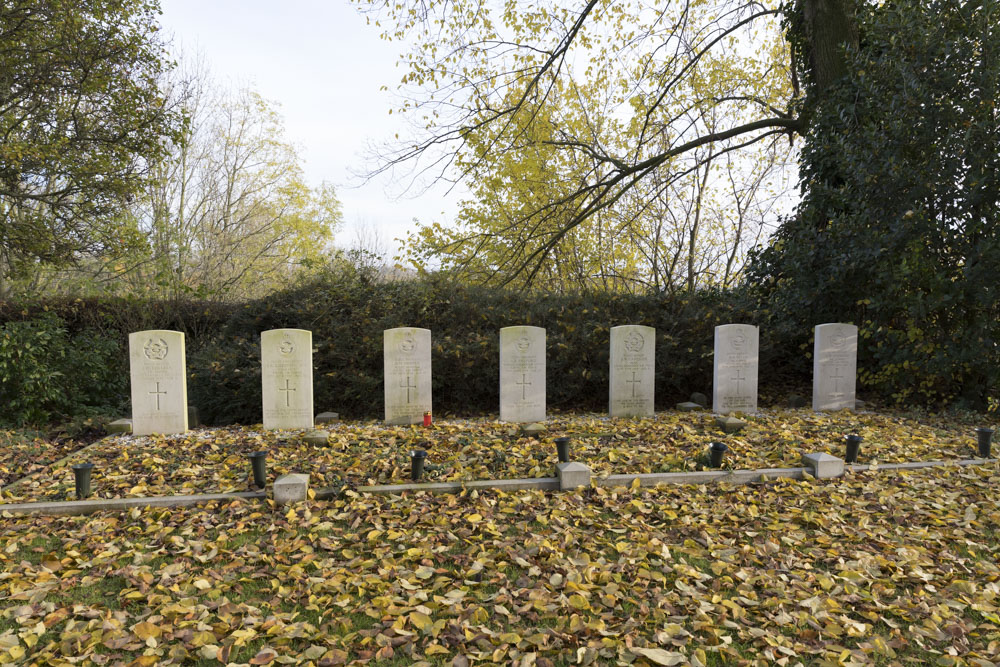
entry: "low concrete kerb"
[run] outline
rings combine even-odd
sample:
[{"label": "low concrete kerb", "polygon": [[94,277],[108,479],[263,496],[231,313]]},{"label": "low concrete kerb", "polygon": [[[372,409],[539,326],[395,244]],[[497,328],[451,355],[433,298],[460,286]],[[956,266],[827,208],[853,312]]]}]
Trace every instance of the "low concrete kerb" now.
[{"label": "low concrete kerb", "polygon": [[[506,492],[530,489],[535,490],[559,490],[559,478],[529,478],[527,479],[483,480],[463,482],[423,483],[365,486],[354,489],[360,493],[383,494],[400,494],[406,492],[459,493],[467,489],[490,489]],[[332,497],[340,493],[340,488],[327,488],[316,491],[316,498],[323,499]]]},{"label": "low concrete kerb", "polygon": [[6,514],[15,515],[76,515],[89,514],[101,511],[122,511],[134,508],[166,508],[191,506],[216,502],[227,502],[237,500],[253,500],[266,498],[266,492],[262,491],[214,494],[200,494],[154,497],[146,497],[45,502],[0,505],[0,517]]},{"label": "low concrete kerb", "polygon": [[979,458],[977,459],[969,459],[954,461],[928,461],[918,462],[894,463],[847,464],[845,468],[853,472],[882,471],[899,471],[897,472],[935,467],[957,467],[975,465],[983,465],[991,463],[996,463],[999,459],[994,458],[986,459]]},{"label": "low concrete kerb", "polygon": [[[243,492],[107,499],[9,504],[0,505],[0,515],[81,515],[104,511],[123,511],[135,508],[164,508],[193,506],[215,502],[266,500],[266,491]],[[665,484],[685,485],[724,484],[745,484],[782,479],[802,479],[812,474],[807,467],[746,470],[717,470],[693,472],[618,474],[592,479],[592,485],[604,487],[630,487],[637,479],[641,487],[653,487]],[[493,490],[508,492],[528,489],[550,491],[560,490],[560,479],[556,477],[435,483],[384,485],[358,487],[355,491],[364,494],[400,495],[406,492],[459,493],[465,490]],[[900,472],[935,467],[955,467],[998,463],[998,458],[887,464],[847,464],[844,471],[859,472],[878,471]],[[332,487],[316,490],[315,499],[322,500],[338,496],[343,487]]]}]

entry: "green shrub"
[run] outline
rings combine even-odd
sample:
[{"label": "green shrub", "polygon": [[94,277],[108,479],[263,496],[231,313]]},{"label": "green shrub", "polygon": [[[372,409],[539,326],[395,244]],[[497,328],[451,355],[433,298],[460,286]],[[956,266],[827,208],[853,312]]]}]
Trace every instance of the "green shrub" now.
[{"label": "green shrub", "polygon": [[4,424],[38,424],[46,422],[53,411],[59,411],[67,404],[66,382],[60,369],[64,364],[68,343],[66,331],[59,319],[52,315],[41,319],[8,323],[0,330],[0,405],[4,406],[0,419]]},{"label": "green shrub", "polygon": [[[73,348],[92,354],[68,354],[66,342],[32,362],[16,363],[19,372],[62,373],[20,390],[32,405],[48,406],[21,420],[37,421],[88,412],[96,404],[128,415],[127,334],[142,329],[173,329],[186,333],[189,400],[207,424],[261,422],[260,332],[275,328],[298,328],[313,331],[315,411],[331,409],[351,418],[381,418],[383,411],[383,330],[404,325],[431,329],[434,409],[439,416],[497,413],[499,405],[499,328],[529,324],[547,328],[547,404],[554,410],[607,410],[610,326],[642,323],[656,328],[656,404],[660,410],[688,397],[693,390],[710,394],[714,325],[737,322],[760,324],[741,293],[709,291],[688,295],[635,296],[615,294],[552,295],[463,286],[438,278],[382,283],[363,272],[342,271],[247,304],[224,306],[195,301],[142,303],[119,300],[70,300],[0,305],[0,322],[6,327],[32,326],[44,309],[57,313]],[[811,382],[804,350],[772,346],[770,331],[761,330],[761,393],[763,402],[792,385],[801,391]]]},{"label": "green shrub", "polygon": [[119,403],[124,385],[117,360],[119,350],[114,341],[100,336],[94,331],[85,331],[71,337],[61,319],[52,313],[34,319],[5,323],[0,329],[0,403],[3,407],[0,422],[7,425],[43,424],[53,420],[100,410]]},{"label": "green shrub", "polygon": [[[356,274],[336,274],[240,307],[216,337],[189,353],[189,396],[209,423],[255,423],[261,420],[259,333],[272,328],[299,328],[313,331],[315,404],[317,412],[330,409],[352,418],[381,418],[383,411],[383,330],[403,326],[431,329],[434,408],[438,415],[472,415],[497,412],[499,404],[499,329],[510,325],[533,325],[547,328],[547,404],[554,409],[607,410],[610,326],[622,324],[645,324],[657,328],[657,406],[662,409],[688,397],[693,390],[710,393],[714,325],[735,322],[757,323],[738,294],[713,292],[671,297],[606,294],[548,295],[463,286],[434,278],[381,284]],[[761,377],[764,389],[797,380],[781,372],[790,364],[766,345],[767,333],[762,331],[762,366],[770,370]],[[796,378],[804,385],[809,378]]]}]

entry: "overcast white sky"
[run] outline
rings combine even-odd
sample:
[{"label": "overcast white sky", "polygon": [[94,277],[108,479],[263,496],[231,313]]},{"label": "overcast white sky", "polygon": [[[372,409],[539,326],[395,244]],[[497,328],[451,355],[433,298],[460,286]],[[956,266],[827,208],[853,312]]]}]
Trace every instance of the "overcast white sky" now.
[{"label": "overcast white sky", "polygon": [[214,77],[237,85],[247,84],[268,99],[280,104],[288,139],[300,148],[306,174],[313,186],[325,180],[334,184],[343,207],[346,226],[338,235],[337,245],[351,247],[359,227],[377,230],[388,250],[395,251],[393,239],[404,237],[416,218],[425,223],[435,220],[450,223],[457,203],[457,195],[446,196],[442,187],[415,198],[394,199],[386,193],[387,180],[357,188],[349,170],[363,165],[363,154],[369,142],[388,138],[401,129],[388,114],[392,100],[391,94],[378,89],[384,84],[393,90],[403,71],[395,66],[400,45],[379,40],[376,27],[369,25],[347,0],[162,0],[162,26],[185,51],[201,51]]}]

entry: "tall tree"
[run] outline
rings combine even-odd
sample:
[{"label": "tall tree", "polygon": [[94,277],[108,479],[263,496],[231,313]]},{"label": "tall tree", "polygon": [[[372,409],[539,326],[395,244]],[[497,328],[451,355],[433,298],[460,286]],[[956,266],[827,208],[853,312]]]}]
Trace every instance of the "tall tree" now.
[{"label": "tall tree", "polygon": [[149,247],[134,267],[126,267],[123,277],[138,291],[172,297],[193,293],[215,298],[232,299],[258,296],[287,283],[299,268],[322,262],[341,217],[340,204],[331,185],[324,184],[314,189],[306,184],[297,149],[285,139],[283,123],[273,104],[247,88],[229,92],[213,83],[204,68],[194,67],[171,83],[171,94],[182,99],[188,122],[179,140],[169,145],[169,154],[154,164],[146,190],[133,208],[137,227],[149,235]]},{"label": "tall tree", "polygon": [[[976,408],[996,407],[1000,373],[1000,293],[995,286],[1000,264],[1000,1],[900,0],[863,8],[857,44],[849,47],[845,73],[814,106],[801,160],[803,200],[796,214],[785,221],[770,247],[753,262],[753,282],[763,287],[762,301],[774,315],[772,330],[793,343],[819,321],[853,321],[860,325],[864,385],[902,403],[946,404],[957,400]],[[819,85],[818,76],[809,69],[804,74]]]},{"label": "tall tree", "polygon": [[[802,133],[808,125],[808,108],[794,74],[799,69],[784,50],[774,48],[782,18],[804,17],[792,26],[801,37],[798,56],[816,63],[811,95],[819,98],[844,69],[844,47],[856,34],[852,0],[802,0],[786,3],[769,0],[698,0],[652,5],[637,1],[588,0],[570,8],[561,2],[441,3],[358,0],[385,27],[385,38],[415,40],[415,48],[404,56],[408,69],[401,86],[405,97],[397,110],[415,117],[418,134],[384,150],[378,171],[411,165],[414,179],[461,179],[485,171],[502,171],[503,163],[530,157],[534,123],[550,123],[548,108],[558,104],[559,93],[581,80],[602,93],[602,111],[621,122],[627,130],[612,138],[596,136],[583,126],[557,122],[555,134],[543,142],[566,162],[590,166],[547,203],[522,211],[508,228],[533,237],[535,247],[512,263],[507,274],[533,280],[572,229],[619,205],[629,193],[656,179],[667,182],[700,169],[701,160],[678,160],[710,144],[712,159],[757,143]],[[711,108],[714,124],[699,122]],[[722,67],[736,59],[740,67]]]},{"label": "tall tree", "polygon": [[68,0],[9,0],[0,4],[0,297],[4,294],[9,277],[34,262],[69,263],[80,253],[117,251],[141,241],[141,237],[123,226],[119,211],[141,187],[149,165],[163,155],[167,139],[176,137],[181,117],[170,108],[157,84],[169,63],[158,35],[156,0],[95,0],[81,3]]}]

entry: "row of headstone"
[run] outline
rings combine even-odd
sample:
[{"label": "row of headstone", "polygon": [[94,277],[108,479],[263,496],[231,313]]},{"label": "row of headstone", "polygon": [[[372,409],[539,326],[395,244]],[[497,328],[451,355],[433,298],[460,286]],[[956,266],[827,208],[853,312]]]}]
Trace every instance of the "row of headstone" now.
[{"label": "row of headstone", "polygon": [[[174,331],[153,330],[130,334],[131,389],[134,435],[181,433],[188,429],[184,334]],[[267,429],[312,428],[314,416],[313,393],[312,332],[290,328],[261,332],[263,426]],[[384,331],[384,389],[385,423],[397,425],[420,423],[432,407],[431,372],[431,331],[418,328],[398,328]],[[500,330],[500,419],[509,422],[536,422],[546,419],[546,335],[543,327],[517,326]],[[645,417],[654,415],[655,328],[628,324],[610,330],[609,414],[613,417]],[[719,414],[756,412],[759,341],[757,326],[734,324],[715,328],[713,382],[713,411]],[[835,323],[815,327],[813,409],[818,411],[854,408],[857,346],[857,326]]]}]

